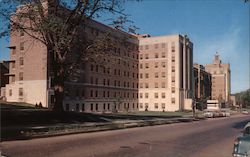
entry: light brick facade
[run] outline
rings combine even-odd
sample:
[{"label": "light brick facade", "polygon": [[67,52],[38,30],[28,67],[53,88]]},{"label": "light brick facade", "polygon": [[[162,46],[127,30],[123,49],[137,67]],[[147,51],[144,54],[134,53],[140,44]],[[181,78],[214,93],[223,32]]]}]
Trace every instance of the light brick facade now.
[{"label": "light brick facade", "polygon": [[171,35],[169,36],[162,36],[156,37],[144,36],[140,36],[139,41],[139,108],[140,111],[175,111],[187,109],[191,109],[192,98],[193,90],[193,84],[192,80],[193,76],[193,45],[187,36],[175,35]]}]

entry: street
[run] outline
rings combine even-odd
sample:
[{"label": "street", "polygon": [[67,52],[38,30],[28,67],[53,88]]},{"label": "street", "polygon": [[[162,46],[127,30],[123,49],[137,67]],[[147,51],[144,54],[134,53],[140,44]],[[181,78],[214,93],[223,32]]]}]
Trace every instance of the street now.
[{"label": "street", "polygon": [[230,157],[232,153],[232,149],[234,140],[240,133],[247,121],[250,121],[250,117],[245,115],[239,115],[228,118],[224,118],[210,119],[196,122],[186,123],[181,123],[138,128],[90,133],[69,135],[36,139],[28,140],[11,141],[1,142],[1,154],[10,157],[58,157],[62,156],[67,157]]}]

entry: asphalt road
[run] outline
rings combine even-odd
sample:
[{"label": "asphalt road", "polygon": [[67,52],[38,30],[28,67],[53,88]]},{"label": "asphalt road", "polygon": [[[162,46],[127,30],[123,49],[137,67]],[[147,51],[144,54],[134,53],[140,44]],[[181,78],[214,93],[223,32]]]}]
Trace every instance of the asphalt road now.
[{"label": "asphalt road", "polygon": [[235,116],[228,118],[221,118],[189,123],[182,123],[149,127],[127,129],[123,130],[110,131],[91,133],[70,135],[46,138],[28,140],[12,141],[4,142],[0,143],[2,155],[5,155],[9,157],[19,157],[17,156],[26,157],[230,157],[232,153],[233,142],[236,136],[240,134],[240,132],[247,121],[250,121],[250,116]]}]

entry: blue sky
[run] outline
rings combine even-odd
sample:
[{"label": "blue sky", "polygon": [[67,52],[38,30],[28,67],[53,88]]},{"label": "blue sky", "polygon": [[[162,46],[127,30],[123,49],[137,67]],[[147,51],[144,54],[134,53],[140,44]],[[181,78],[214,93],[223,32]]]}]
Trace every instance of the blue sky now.
[{"label": "blue sky", "polygon": [[[135,25],[139,28],[138,33],[147,33],[153,36],[173,34],[187,34],[194,44],[194,62],[201,64],[208,64],[212,62],[215,52],[218,51],[223,63],[230,63],[231,69],[231,85],[232,89],[231,92],[233,93],[245,90],[250,87],[250,79],[249,81],[250,73],[250,49],[249,42],[250,31],[249,20],[250,8],[249,3],[245,4],[242,0],[144,0],[139,2],[129,1],[125,4],[125,12],[131,15],[130,19],[134,21]],[[0,60],[4,60],[8,59],[8,50],[5,48],[8,46],[8,42],[4,39],[0,39]]]},{"label": "blue sky", "polygon": [[194,62],[201,64],[207,64],[211,63],[216,51],[218,51],[223,63],[230,63],[231,69],[231,85],[232,89],[231,92],[233,93],[248,89],[250,86],[250,82],[249,78],[250,74],[249,64],[250,60],[249,40],[250,32],[249,20],[250,8],[249,3],[245,4],[242,0],[169,0],[144,0],[140,2],[129,1],[125,8],[127,13],[131,14],[130,18],[134,21],[136,26],[140,28],[137,32],[142,33],[147,33],[153,36],[173,34],[179,33],[180,34],[187,34],[194,43]]}]

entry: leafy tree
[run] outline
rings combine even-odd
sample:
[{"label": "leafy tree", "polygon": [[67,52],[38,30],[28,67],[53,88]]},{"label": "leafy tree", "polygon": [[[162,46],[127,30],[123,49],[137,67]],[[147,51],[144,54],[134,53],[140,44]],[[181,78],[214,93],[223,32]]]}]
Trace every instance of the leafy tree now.
[{"label": "leafy tree", "polygon": [[250,89],[248,89],[248,90],[240,92],[241,93],[236,93],[235,96],[236,96],[236,100],[237,104],[239,104],[243,106],[244,107],[250,106]]},{"label": "leafy tree", "polygon": [[47,48],[47,52],[51,59],[50,61],[51,69],[48,69],[54,74],[54,80],[55,104],[53,110],[58,111],[63,111],[63,99],[65,88],[65,81],[76,81],[82,71],[80,70],[83,65],[81,63],[88,61],[95,61],[101,58],[100,56],[105,55],[108,50],[109,52],[113,42],[108,33],[98,38],[89,40],[86,34],[83,30],[85,24],[87,24],[90,19],[98,18],[103,15],[107,16],[110,15],[114,15],[117,19],[113,18],[111,20],[114,27],[118,29],[125,29],[124,24],[129,21],[123,9],[124,0],[71,0],[73,1],[62,0],[2,0],[0,6],[0,18],[3,23],[5,23],[0,33],[1,37],[9,36],[11,32],[17,32],[22,31],[27,34],[35,40],[44,44]]}]

